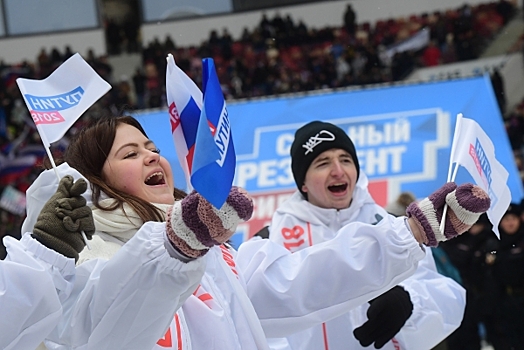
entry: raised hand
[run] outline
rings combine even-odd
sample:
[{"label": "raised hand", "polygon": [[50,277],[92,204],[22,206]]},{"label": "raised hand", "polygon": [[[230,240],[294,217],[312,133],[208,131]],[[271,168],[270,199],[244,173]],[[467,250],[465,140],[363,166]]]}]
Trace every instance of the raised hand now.
[{"label": "raised hand", "polygon": [[227,241],[234,233],[238,224],[243,221],[247,221],[251,217],[253,210],[253,202],[251,198],[244,189],[233,186],[228,196],[224,205],[219,209],[214,208],[211,204],[195,191],[191,193],[184,199],[175,203],[171,210],[168,211],[167,224],[167,234],[170,241],[179,251],[189,257],[195,258],[204,255],[209,249],[215,245],[219,245]]},{"label": "raised hand", "polygon": [[[452,182],[448,182],[428,197],[419,202],[414,202],[409,205],[406,211],[407,216],[414,219],[417,226],[425,234],[424,242],[427,246],[436,247],[439,242],[451,239],[467,231],[490,206],[490,199],[487,193],[479,186],[468,183],[458,186]],[[442,234],[440,230],[440,225],[443,213],[444,204],[448,204],[444,233]]]},{"label": "raised hand", "polygon": [[78,260],[79,253],[84,249],[85,243],[81,234],[83,230],[87,237],[90,240],[95,231],[95,227],[91,210],[86,204],[86,199],[81,195],[87,190],[87,184],[84,179],[80,179],[75,182],[72,176],[67,175],[61,179],[57,190],[53,196],[48,200],[42,209],[35,224],[32,235],[36,239],[44,245],[68,257]]}]

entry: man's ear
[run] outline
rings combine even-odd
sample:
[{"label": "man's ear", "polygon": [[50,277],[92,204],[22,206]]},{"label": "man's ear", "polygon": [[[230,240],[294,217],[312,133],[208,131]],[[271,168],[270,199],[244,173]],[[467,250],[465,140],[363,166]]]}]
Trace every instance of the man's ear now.
[{"label": "man's ear", "polygon": [[308,191],[307,187],[304,183],[301,188],[302,192],[307,193]]}]

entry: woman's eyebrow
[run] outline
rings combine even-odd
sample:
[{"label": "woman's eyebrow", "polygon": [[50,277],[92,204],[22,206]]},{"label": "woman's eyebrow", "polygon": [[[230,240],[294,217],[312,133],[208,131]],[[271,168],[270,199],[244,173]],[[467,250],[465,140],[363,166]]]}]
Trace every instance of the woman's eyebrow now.
[{"label": "woman's eyebrow", "polygon": [[116,152],[115,151],[115,155],[118,155],[119,152],[121,152],[121,150],[127,147],[138,147],[138,144],[136,143],[127,143],[118,148]]},{"label": "woman's eyebrow", "polygon": [[[139,146],[138,143],[136,143],[130,142],[132,143],[127,143],[123,145],[119,148],[118,149],[115,153],[115,155],[119,155],[117,154],[123,149],[127,147],[137,147]],[[154,145],[154,143],[152,140],[148,140],[144,142],[144,146],[146,147],[152,144]]]}]

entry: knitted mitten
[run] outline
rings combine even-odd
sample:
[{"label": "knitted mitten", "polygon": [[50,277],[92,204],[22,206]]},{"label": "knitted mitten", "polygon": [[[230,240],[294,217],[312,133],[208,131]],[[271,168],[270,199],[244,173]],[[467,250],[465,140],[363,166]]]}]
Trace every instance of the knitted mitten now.
[{"label": "knitted mitten", "polygon": [[91,209],[86,204],[86,199],[80,195],[87,190],[87,184],[84,179],[80,179],[75,182],[72,176],[67,175],[60,180],[56,193],[48,200],[42,209],[33,228],[32,237],[44,245],[68,257],[78,260],[78,254],[83,250],[85,243],[80,232],[83,231],[90,240],[95,230]]},{"label": "knitted mitten", "polygon": [[219,210],[214,207],[198,193],[194,191],[180,201],[175,202],[172,208],[168,210],[167,217],[167,235],[173,246],[186,256],[195,258],[205,255],[209,249],[215,245],[219,245],[227,241],[234,233],[238,224],[242,221],[246,221],[251,217],[253,210],[253,203],[251,198],[246,191],[241,188],[233,186],[226,200],[226,202]]},{"label": "knitted mitten", "polygon": [[[413,217],[419,227],[423,230],[427,241],[426,245],[433,247],[437,246],[439,242],[448,240],[467,231],[478,219],[482,213],[486,212],[490,206],[490,199],[487,193],[481,187],[468,183],[458,186],[451,182],[444,185],[428,197],[417,203],[414,202],[409,205],[406,211],[407,217]],[[440,224],[442,217],[444,204],[448,204],[444,234],[440,233]]]}]

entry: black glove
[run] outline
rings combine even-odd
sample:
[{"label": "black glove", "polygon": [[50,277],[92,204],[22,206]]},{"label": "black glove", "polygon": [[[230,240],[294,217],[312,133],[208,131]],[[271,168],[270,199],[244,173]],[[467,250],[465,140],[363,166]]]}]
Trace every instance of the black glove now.
[{"label": "black glove", "polygon": [[91,239],[95,229],[93,218],[91,210],[86,204],[86,199],[80,195],[87,190],[87,184],[84,179],[80,179],[75,182],[72,176],[68,175],[61,179],[56,193],[46,202],[39,215],[33,230],[32,237],[47,247],[56,251],[68,257],[73,258],[77,261],[80,253],[86,245],[80,232],[84,231],[88,239]]},{"label": "black glove", "polygon": [[370,306],[367,312],[368,320],[364,324],[353,331],[355,337],[363,347],[370,346],[373,342],[376,349],[380,349],[397,334],[411,315],[413,310],[413,305],[410,299],[409,293],[400,286],[396,286],[369,302]]}]

